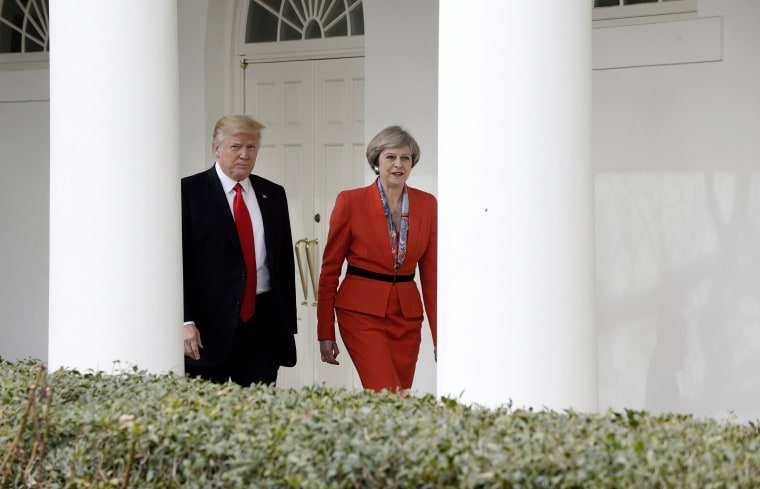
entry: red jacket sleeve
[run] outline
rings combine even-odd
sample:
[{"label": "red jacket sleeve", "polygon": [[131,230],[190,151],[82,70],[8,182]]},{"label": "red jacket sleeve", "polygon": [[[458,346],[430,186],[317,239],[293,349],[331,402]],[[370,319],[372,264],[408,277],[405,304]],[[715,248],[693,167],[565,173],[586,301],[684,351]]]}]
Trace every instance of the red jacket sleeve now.
[{"label": "red jacket sleeve", "polygon": [[334,208],[331,215],[328,235],[323,254],[318,288],[317,325],[318,340],[335,340],[335,314],[334,309],[338,283],[351,239],[351,230],[349,225],[350,217],[350,210],[345,193],[341,192],[337,196]]}]

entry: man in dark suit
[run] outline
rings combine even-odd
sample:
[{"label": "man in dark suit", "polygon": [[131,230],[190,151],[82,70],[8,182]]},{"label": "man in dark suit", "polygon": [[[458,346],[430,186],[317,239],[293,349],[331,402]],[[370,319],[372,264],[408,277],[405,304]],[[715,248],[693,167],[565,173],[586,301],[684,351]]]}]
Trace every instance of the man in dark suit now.
[{"label": "man in dark suit", "polygon": [[212,168],[181,180],[184,289],[184,346],[186,374],[222,383],[231,380],[243,386],[259,383],[275,384],[280,365],[291,367],[296,363],[295,339],[296,319],[295,274],[291,232],[286,196],[283,187],[251,173],[255,165],[263,126],[247,115],[224,116],[217,122],[213,136],[213,151],[216,161]]}]

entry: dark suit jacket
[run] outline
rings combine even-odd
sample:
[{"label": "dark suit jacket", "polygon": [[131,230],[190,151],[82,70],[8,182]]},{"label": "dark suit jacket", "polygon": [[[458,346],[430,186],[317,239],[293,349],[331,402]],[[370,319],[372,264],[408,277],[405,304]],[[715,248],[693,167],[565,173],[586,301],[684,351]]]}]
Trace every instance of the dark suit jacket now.
[{"label": "dark suit jacket", "polygon": [[[204,347],[198,361],[185,357],[186,365],[213,366],[224,360],[230,350],[238,323],[244,288],[246,269],[232,213],[215,169],[215,168],[181,179],[184,292],[184,321],[194,321],[199,330]],[[267,341],[273,341],[272,348],[278,352],[281,366],[293,366],[296,362],[295,335],[297,327],[294,256],[286,195],[283,187],[261,177],[251,174],[250,179],[260,208],[264,224],[268,267],[270,274],[271,296],[275,304],[274,324],[266,325]]]},{"label": "dark suit jacket", "polygon": [[373,272],[394,274],[394,262],[391,250],[386,217],[375,182],[366,187],[344,191],[338,194],[331,217],[327,242],[324,249],[318,292],[317,316],[318,320],[318,340],[335,340],[335,308],[347,309],[381,317],[385,316],[389,295],[392,287],[397,287],[402,312],[406,318],[423,317],[423,299],[434,344],[437,344],[437,201],[433,195],[407,186],[409,201],[409,226],[406,258],[397,274],[403,275],[412,274],[419,267],[422,298],[414,281],[394,284],[347,274],[338,289],[338,283],[344,262]]}]

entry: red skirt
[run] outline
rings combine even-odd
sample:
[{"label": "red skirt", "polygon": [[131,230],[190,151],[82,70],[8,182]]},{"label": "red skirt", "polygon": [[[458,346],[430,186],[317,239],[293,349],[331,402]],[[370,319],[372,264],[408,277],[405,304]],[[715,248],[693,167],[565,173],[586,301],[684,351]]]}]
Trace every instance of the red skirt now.
[{"label": "red skirt", "polygon": [[423,317],[409,318],[404,317],[400,305],[397,289],[394,285],[390,293],[385,318],[344,309],[336,309],[336,315],[342,340],[365,388],[378,391],[385,389],[396,391],[411,388],[416,367],[421,340],[421,328]]}]

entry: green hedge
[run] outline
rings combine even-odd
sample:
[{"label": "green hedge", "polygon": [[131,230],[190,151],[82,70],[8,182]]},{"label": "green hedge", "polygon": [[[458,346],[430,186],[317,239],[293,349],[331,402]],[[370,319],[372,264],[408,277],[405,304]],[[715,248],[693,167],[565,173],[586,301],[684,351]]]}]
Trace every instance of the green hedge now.
[{"label": "green hedge", "polygon": [[747,488],[760,486],[760,439],[757,425],[694,419],[690,416],[650,414],[631,410],[594,415],[571,412],[535,411],[510,408],[488,409],[464,405],[452,399],[353,391],[316,386],[295,390],[222,386],[172,375],[157,376],[135,371],[121,374],[83,373],[62,370],[48,374],[39,363],[28,361],[14,364],[0,363],[0,486],[56,488],[242,488],[246,487],[446,488]]}]

